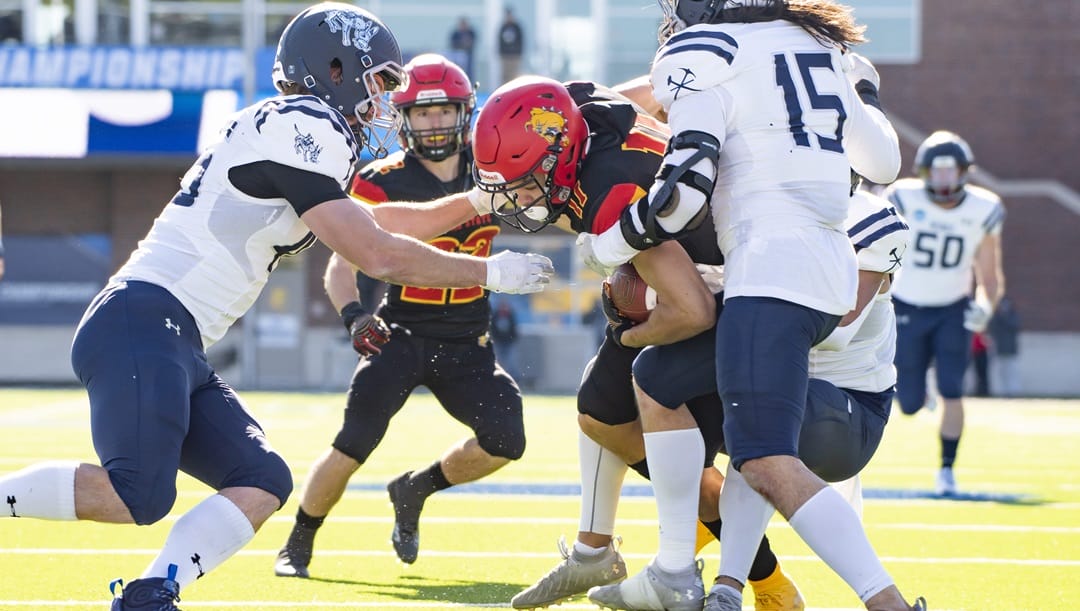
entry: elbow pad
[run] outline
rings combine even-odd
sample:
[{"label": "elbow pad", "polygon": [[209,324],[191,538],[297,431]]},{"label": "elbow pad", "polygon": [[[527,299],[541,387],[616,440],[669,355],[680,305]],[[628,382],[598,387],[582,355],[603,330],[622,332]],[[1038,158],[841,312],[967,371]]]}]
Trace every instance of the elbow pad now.
[{"label": "elbow pad", "polygon": [[[693,153],[677,165],[666,163],[661,169],[648,197],[627,208],[620,218],[620,227],[627,243],[640,251],[664,241],[677,238],[699,226],[708,212],[708,206],[715,184],[720,145],[718,139],[710,134],[698,131],[685,131],[673,137],[668,148],[668,159],[674,151],[692,149]],[[701,194],[703,201],[681,226],[669,230],[661,226],[660,219],[673,215],[680,204],[680,188],[689,188]],[[701,161],[708,161],[710,177],[691,169]]]}]

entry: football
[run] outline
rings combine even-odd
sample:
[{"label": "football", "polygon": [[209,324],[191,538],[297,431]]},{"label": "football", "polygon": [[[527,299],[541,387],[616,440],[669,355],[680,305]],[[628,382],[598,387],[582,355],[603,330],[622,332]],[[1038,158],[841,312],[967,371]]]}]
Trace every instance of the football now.
[{"label": "football", "polygon": [[656,301],[655,293],[640,276],[632,264],[626,263],[616,268],[605,281],[612,302],[623,316],[636,322],[643,322],[647,320]]}]

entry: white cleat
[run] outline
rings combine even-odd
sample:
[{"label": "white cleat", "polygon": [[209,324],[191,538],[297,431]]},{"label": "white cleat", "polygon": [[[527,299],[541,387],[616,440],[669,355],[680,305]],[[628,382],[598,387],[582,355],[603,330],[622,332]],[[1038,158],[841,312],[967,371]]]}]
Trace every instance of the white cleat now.
[{"label": "white cleat", "polygon": [[938,496],[956,496],[957,492],[957,485],[952,467],[942,467],[938,473],[936,481],[936,492]]},{"label": "white cleat", "polygon": [[654,560],[642,571],[618,584],[591,588],[588,593],[589,599],[599,606],[612,609],[632,611],[701,611],[704,604],[705,593],[701,574],[704,561],[698,560],[684,570],[671,573],[657,567]]},{"label": "white cleat", "polygon": [[530,609],[541,608],[556,604],[576,595],[585,593],[592,587],[614,583],[625,579],[627,574],[625,563],[617,548],[622,540],[616,536],[603,552],[594,556],[586,556],[578,553],[576,549],[568,550],[564,539],[560,538],[558,545],[563,561],[532,586],[514,596],[511,601],[511,607],[515,609]]},{"label": "white cleat", "polygon": [[708,595],[705,600],[703,611],[742,611],[742,593],[729,586],[722,586],[717,584],[712,586]]}]

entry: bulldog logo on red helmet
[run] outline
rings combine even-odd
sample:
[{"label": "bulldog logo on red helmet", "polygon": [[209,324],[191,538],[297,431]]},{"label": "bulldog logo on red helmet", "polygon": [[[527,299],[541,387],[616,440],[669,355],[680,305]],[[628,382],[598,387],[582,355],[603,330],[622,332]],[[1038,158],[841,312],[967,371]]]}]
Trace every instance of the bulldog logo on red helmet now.
[{"label": "bulldog logo on red helmet", "polygon": [[535,132],[546,140],[549,145],[555,145],[557,140],[557,144],[562,148],[568,147],[570,143],[566,133],[566,118],[557,109],[541,108],[531,108],[530,113],[530,118],[525,125],[527,130]]}]

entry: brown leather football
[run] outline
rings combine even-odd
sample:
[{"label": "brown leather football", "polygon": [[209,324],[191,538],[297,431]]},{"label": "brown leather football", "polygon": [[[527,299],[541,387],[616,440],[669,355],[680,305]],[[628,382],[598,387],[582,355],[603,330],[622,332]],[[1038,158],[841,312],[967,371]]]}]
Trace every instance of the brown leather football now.
[{"label": "brown leather football", "polygon": [[652,310],[648,307],[647,298],[648,286],[630,262],[616,268],[605,281],[609,286],[609,294],[613,304],[623,316],[636,322],[644,322],[649,316]]}]

